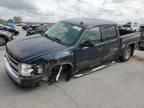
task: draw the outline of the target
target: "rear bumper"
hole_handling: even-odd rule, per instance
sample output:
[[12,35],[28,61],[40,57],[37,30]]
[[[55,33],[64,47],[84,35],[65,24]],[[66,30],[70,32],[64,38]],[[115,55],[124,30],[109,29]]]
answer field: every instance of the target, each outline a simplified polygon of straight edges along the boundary
[[16,74],[16,73],[11,67],[6,57],[4,57],[4,59],[6,71],[9,77],[16,83],[20,85],[30,85],[37,82],[41,80],[41,76],[36,76],[28,77],[24,77]]

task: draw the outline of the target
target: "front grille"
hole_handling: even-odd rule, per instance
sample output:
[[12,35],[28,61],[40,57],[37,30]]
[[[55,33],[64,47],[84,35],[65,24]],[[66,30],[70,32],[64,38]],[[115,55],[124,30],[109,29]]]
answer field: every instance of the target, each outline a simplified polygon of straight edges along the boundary
[[19,69],[19,62],[14,59],[7,53],[6,52],[6,56],[10,65],[14,71],[18,73]]

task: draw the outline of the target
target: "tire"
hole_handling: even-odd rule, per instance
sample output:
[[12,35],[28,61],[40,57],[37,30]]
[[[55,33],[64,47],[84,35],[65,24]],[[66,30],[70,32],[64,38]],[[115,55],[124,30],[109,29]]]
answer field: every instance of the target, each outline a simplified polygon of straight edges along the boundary
[[8,39],[4,36],[0,36],[0,46],[1,46],[5,45],[8,41]]
[[129,60],[132,55],[132,51],[133,52],[131,47],[129,46],[128,46],[123,53],[122,56],[119,57],[119,59],[121,62],[125,62]]

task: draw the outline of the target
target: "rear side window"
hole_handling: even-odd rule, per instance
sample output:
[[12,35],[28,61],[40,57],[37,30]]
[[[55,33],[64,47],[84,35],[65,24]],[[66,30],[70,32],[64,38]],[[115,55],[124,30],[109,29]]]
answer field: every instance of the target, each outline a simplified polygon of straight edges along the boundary
[[114,26],[105,26],[101,27],[102,36],[104,40],[106,40],[116,38],[117,34],[116,31],[116,27]]

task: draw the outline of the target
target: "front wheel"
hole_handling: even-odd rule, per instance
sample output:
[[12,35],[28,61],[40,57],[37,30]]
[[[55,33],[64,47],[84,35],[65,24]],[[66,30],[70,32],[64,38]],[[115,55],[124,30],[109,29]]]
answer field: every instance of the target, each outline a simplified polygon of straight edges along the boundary
[[128,46],[123,53],[122,56],[119,57],[119,60],[123,62],[128,61],[130,58],[132,54],[132,48],[129,46]]

